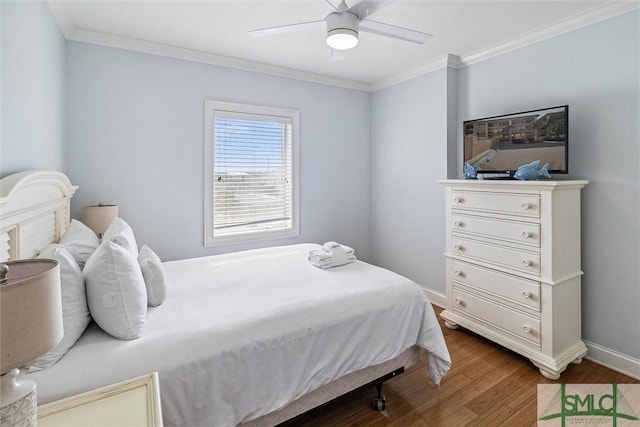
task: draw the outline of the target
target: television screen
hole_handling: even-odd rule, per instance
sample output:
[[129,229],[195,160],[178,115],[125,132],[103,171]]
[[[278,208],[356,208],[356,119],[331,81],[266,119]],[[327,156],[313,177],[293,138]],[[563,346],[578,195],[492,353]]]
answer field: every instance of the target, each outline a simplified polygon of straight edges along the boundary
[[568,173],[568,105],[554,107],[480,119],[465,121],[463,125],[464,141],[463,151],[464,163],[473,166],[478,173],[500,173],[512,175],[519,166],[540,160],[540,167],[549,162],[549,173]]

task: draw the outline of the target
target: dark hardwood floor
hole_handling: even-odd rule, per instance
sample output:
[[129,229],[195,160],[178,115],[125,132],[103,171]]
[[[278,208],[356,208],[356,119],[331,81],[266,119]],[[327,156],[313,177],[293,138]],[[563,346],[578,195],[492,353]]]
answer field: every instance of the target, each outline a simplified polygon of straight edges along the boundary
[[[388,409],[379,412],[372,409],[372,405],[375,389],[352,393],[314,412],[311,419],[302,424],[306,427],[329,426],[335,427],[378,426],[416,427],[421,426],[535,426],[537,417],[537,385],[556,383],[543,377],[529,360],[498,345],[463,329],[448,330],[438,315],[452,359],[452,368],[438,388],[427,378],[424,353],[421,363],[409,369],[403,374],[385,383],[383,389]],[[570,364],[557,383],[577,384],[600,383],[640,383],[639,381],[585,359],[580,365]],[[436,307],[436,314],[442,310]]]

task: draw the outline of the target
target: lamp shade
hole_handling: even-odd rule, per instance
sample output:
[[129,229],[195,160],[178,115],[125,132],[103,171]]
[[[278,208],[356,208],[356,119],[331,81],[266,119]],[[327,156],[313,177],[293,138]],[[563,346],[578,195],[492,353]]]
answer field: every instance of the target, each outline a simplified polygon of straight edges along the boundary
[[18,368],[35,359],[55,347],[63,338],[63,324],[59,267],[57,261],[46,259],[25,260],[11,261],[0,265],[0,273],[4,272],[6,264],[8,271],[4,281],[0,275],[0,373],[5,373],[13,369]]
[[118,205],[99,204],[97,205],[83,207],[83,222],[97,234],[101,236],[107,229],[113,220],[118,216],[119,210]]

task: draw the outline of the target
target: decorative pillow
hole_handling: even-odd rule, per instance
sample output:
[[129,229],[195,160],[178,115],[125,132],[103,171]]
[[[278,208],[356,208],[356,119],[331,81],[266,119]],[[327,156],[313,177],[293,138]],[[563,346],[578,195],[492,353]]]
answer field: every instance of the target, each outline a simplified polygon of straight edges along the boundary
[[137,259],[142,271],[146,288],[148,306],[158,306],[164,302],[166,295],[166,284],[164,270],[161,260],[158,256],[146,243],[140,250]]
[[98,325],[109,334],[120,339],[133,339],[138,338],[143,328],[147,307],[147,297],[144,281],[141,270],[136,258],[131,251],[109,240],[102,242],[86,263],[83,275],[85,279],[88,305],[91,314]]
[[72,255],[81,269],[83,268],[85,263],[100,243],[98,238],[94,232],[82,222],[72,219],[66,231],[60,239],[59,244],[63,245]]
[[138,249],[135,237],[132,228],[121,218],[117,216],[111,223],[103,235],[103,241],[110,240],[129,250],[137,257],[138,253]]
[[74,344],[84,331],[91,320],[87,304],[84,281],[80,267],[70,252],[63,245],[49,245],[40,252],[38,258],[45,258],[57,260],[59,264],[61,284],[63,327],[64,334],[62,340],[51,350],[28,364],[26,369],[30,372],[35,372],[53,366]]

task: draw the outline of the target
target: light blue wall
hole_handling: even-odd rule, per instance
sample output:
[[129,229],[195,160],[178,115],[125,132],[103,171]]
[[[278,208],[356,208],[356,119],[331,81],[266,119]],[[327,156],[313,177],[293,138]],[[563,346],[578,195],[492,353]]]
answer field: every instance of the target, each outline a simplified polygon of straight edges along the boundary
[[569,175],[559,177],[587,179],[591,182],[582,192],[582,267],[585,274],[582,281],[583,339],[640,359],[640,212],[639,207],[640,185],[639,165],[640,155],[640,56],[640,11],[635,11],[459,70],[459,100],[458,121],[554,105],[569,104]]
[[570,104],[570,175],[562,178],[585,178],[592,181],[583,193],[583,337],[591,342],[640,359],[639,212],[640,187],[639,28],[640,14],[637,10],[459,70],[440,70],[371,94],[73,42],[65,42],[45,2],[0,2],[2,30],[2,132],[0,176],[27,169],[63,169],[80,188],[73,202],[73,215],[80,218],[81,206],[101,201],[119,203],[123,217],[132,223],[140,243],[149,243],[165,260],[246,248],[250,245],[208,249],[202,248],[203,126],[205,98],[296,108],[301,111],[301,238],[275,242],[340,240],[355,247],[360,257],[392,269],[437,292],[444,293],[444,195],[436,180],[461,174],[461,122],[466,119],[566,103]]
[[453,68],[447,68],[447,103],[446,107],[447,115],[447,178],[454,179],[458,177],[458,163],[457,152],[458,148],[457,119],[458,97],[458,70]]
[[0,177],[30,169],[53,170],[64,170],[64,89],[65,40],[47,4],[43,2],[0,1],[1,29],[1,112]]
[[445,286],[443,253],[445,248],[443,190],[436,180],[447,177],[447,116],[448,94],[447,81],[449,74],[448,69],[442,69],[376,92],[372,95],[371,120],[371,223],[372,262],[401,273],[423,286],[445,293]]
[[[277,244],[334,240],[353,246],[361,259],[369,257],[369,93],[328,86],[76,42],[67,42],[67,172],[72,182],[81,185],[72,202],[72,216],[80,218],[82,206],[99,202],[118,203],[122,217],[132,225],[140,244],[148,243],[165,260],[183,258]],[[298,109],[300,113],[300,238],[211,248],[203,248],[204,103],[207,99]]]
[[[462,176],[462,148],[461,127],[464,120],[564,104],[570,104],[570,174],[556,177],[588,179],[590,183],[582,193],[582,264],[585,274],[582,281],[583,339],[640,360],[640,219],[639,201],[640,191],[639,161],[640,157],[640,57],[640,11],[635,11],[451,72],[437,71],[376,93],[372,98],[372,210],[371,237],[374,261],[408,276],[436,292],[444,293],[445,283],[443,271],[444,231],[444,195],[434,182],[440,178]],[[458,150],[446,151],[454,132]],[[451,114],[452,102],[456,105],[457,114]]]

